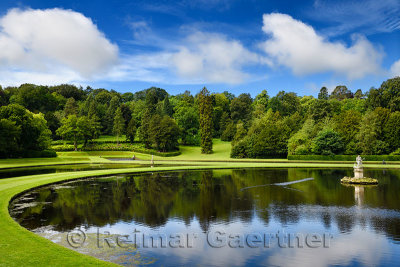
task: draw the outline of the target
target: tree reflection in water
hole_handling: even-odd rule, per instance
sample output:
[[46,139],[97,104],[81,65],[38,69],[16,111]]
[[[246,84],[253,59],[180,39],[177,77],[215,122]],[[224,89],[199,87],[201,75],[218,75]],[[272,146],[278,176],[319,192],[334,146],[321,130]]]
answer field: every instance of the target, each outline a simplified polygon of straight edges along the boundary
[[[351,169],[330,170],[326,169],[238,169],[236,170],[189,171],[132,175],[82,180],[47,186],[29,192],[13,201],[10,207],[11,215],[23,226],[32,230],[45,226],[51,226],[53,230],[65,232],[80,226],[86,227],[111,225],[121,222],[142,224],[152,228],[163,226],[171,219],[182,220],[187,226],[195,218],[199,221],[202,231],[206,232],[213,223],[229,223],[235,221],[249,223],[256,215],[267,226],[273,218],[283,226],[295,224],[304,219],[318,220],[329,230],[334,223],[341,232],[349,232],[358,224],[369,224],[375,231],[384,233],[393,240],[400,241],[400,197],[398,193],[400,188],[400,175],[398,171],[366,170],[366,176],[379,178],[379,186],[362,188],[347,187],[340,184],[339,179],[351,173]],[[240,189],[252,186],[298,180],[313,176],[314,180],[290,185],[293,190],[277,186],[256,187],[245,190]]]

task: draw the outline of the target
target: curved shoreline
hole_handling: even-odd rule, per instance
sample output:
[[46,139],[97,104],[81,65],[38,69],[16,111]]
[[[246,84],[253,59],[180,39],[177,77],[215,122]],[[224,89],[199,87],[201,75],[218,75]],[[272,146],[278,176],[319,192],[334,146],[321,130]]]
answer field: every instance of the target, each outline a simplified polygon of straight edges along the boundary
[[[35,234],[24,228],[11,218],[8,209],[10,201],[22,193],[44,185],[77,179],[122,174],[131,174],[138,173],[184,170],[223,169],[248,168],[341,168],[351,168],[353,164],[311,163],[293,163],[289,162],[283,163],[226,163],[224,164],[219,162],[211,165],[155,167],[112,169],[90,171],[68,172],[56,174],[44,174],[7,178],[0,180],[0,218],[0,233],[2,237],[0,241],[0,265],[15,266],[35,266],[52,265],[63,266],[80,265],[89,266],[93,265],[100,266],[106,266],[115,265],[109,262],[102,261],[93,257],[85,255],[53,243],[46,239]],[[370,165],[369,168],[382,168],[382,165]],[[399,165],[393,166],[389,169],[399,169]]]

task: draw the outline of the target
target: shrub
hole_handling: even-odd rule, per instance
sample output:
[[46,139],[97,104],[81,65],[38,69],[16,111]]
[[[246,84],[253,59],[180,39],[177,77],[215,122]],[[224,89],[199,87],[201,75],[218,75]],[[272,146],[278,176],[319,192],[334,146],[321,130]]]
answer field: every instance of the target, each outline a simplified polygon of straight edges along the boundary
[[390,155],[400,155],[400,148],[398,148],[398,149],[391,153]]
[[74,145],[72,144],[63,144],[59,145],[52,145],[51,148],[55,151],[59,151],[57,152],[64,151],[74,151]]
[[[181,154],[181,151],[164,152],[160,152],[153,149],[144,148],[142,144],[133,144],[125,143],[117,145],[116,143],[91,143],[84,147],[79,147],[79,150],[86,151],[133,151],[139,153],[149,154],[166,157],[177,156]],[[67,144],[65,145],[58,145],[52,146],[52,149],[59,151],[73,151],[75,146]]]
[[344,145],[342,139],[338,133],[330,129],[326,129],[318,133],[318,134],[314,140],[313,145],[312,152],[318,155],[334,155],[343,153],[344,149]]
[[[338,161],[350,161],[355,162],[357,155],[288,155],[288,160],[325,160],[329,161],[333,160]],[[400,155],[361,155],[364,161],[400,161]]]
[[245,140],[241,140],[232,147],[231,154],[231,158],[246,158],[248,157],[247,152],[247,145]]
[[306,145],[302,144],[304,145],[299,145],[295,150],[295,154],[298,155],[305,155],[309,154],[309,150]]
[[31,150],[27,150],[22,153],[22,157],[27,158],[46,158],[57,157],[57,153],[55,151],[51,150],[35,151]]

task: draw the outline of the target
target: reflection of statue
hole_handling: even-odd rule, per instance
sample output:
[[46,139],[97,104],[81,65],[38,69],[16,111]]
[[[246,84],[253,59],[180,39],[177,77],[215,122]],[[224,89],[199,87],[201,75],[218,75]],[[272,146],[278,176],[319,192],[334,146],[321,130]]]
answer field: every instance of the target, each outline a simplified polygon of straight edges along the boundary
[[355,186],[354,188],[355,190],[354,195],[356,204],[359,206],[361,206],[363,204],[364,200],[364,187],[362,186]]

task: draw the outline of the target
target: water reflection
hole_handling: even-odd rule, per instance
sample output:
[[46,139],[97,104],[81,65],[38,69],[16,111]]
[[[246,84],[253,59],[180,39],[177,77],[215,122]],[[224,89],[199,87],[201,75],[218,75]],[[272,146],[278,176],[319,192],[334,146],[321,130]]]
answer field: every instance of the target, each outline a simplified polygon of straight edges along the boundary
[[354,186],[355,194],[354,192],[355,201],[358,206],[361,206],[363,204],[364,200],[364,186]]
[[[365,170],[367,177],[379,178],[379,185],[372,187],[351,187],[341,185],[339,181],[343,176],[350,175],[353,170],[303,169],[241,169],[231,170],[176,172],[121,176],[76,181],[44,187],[27,193],[14,201],[10,206],[11,215],[24,227],[46,236],[52,232],[54,242],[69,231],[79,228],[94,234],[98,229],[116,234],[131,234],[135,229],[143,233],[198,233],[197,246],[191,249],[145,249],[140,253],[157,259],[154,263],[165,265],[191,265],[195,264],[221,266],[266,265],[288,266],[309,265],[323,266],[334,265],[396,265],[400,257],[400,220],[399,171]],[[332,233],[332,246],[327,249],[322,248],[284,249],[277,247],[254,249],[247,247],[240,249],[225,248],[215,249],[207,245],[206,234],[219,228],[230,234],[289,232],[287,233]],[[301,180],[310,177],[315,179],[282,186],[272,184]],[[271,186],[253,187],[267,184]]]
[[110,164],[106,163],[104,164],[72,164],[48,166],[38,167],[20,167],[14,168],[0,169],[0,179],[7,178],[23,176],[44,174],[55,173],[68,172],[79,171],[96,170],[107,169],[130,168],[147,166],[148,165],[143,165],[131,163],[127,164]]

